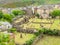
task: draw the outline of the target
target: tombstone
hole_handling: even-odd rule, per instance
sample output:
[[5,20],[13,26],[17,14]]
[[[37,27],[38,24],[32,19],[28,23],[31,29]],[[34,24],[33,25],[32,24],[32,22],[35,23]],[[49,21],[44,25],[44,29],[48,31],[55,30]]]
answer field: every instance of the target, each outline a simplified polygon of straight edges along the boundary
[[17,44],[15,45],[21,45],[19,44],[15,43]]
[[20,34],[20,38],[23,38],[22,33]]

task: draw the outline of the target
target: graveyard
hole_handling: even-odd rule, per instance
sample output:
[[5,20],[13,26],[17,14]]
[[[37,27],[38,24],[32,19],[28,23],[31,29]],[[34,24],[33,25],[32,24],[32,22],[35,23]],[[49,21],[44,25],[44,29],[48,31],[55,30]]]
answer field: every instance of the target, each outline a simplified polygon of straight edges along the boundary
[[[32,6],[23,7],[15,8],[0,8],[0,45],[60,45],[60,4],[55,4],[57,5],[46,5]],[[54,2],[50,2],[48,3],[52,3]]]

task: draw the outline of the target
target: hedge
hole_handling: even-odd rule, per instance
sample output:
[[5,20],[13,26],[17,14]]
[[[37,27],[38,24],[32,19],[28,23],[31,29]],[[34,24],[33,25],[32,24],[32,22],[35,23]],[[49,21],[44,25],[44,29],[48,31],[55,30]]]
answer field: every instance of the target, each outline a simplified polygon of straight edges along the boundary
[[[44,29],[40,29],[40,33],[41,31],[44,35],[45,34],[51,35],[60,36],[60,30],[54,29],[55,30],[48,29],[42,28]],[[38,33],[39,33],[39,32],[38,31]]]

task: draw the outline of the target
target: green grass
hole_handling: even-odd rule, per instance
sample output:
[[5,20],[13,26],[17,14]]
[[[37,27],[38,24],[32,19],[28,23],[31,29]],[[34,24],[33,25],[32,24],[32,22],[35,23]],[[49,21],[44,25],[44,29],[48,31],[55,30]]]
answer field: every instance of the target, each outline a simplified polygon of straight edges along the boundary
[[57,20],[57,18],[52,25],[51,28],[52,29],[59,29],[60,31],[60,19]]
[[60,45],[60,37],[56,36],[46,36],[44,37],[35,44],[37,45]]
[[20,38],[20,35],[21,33],[16,33],[15,38],[15,43],[19,44],[23,44],[27,42],[26,41],[30,40],[32,38],[36,36],[33,34],[28,34],[22,33],[22,36],[24,38]]
[[50,4],[56,4],[60,3],[60,0],[48,0],[47,3]]

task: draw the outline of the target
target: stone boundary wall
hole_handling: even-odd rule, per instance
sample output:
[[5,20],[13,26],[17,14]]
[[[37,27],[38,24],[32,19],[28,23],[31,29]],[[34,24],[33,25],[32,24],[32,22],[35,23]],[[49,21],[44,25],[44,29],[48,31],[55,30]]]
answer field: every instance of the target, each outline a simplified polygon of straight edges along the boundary
[[33,33],[38,32],[34,29],[23,29],[21,28],[16,30],[19,32],[26,33],[35,34]]
[[23,20],[19,21],[21,22],[15,23],[13,22],[21,17],[16,17],[15,20],[14,18],[12,23],[13,27],[15,27],[16,28],[18,32],[22,32],[29,33],[34,33],[35,31],[35,29],[24,29],[21,27],[19,26],[25,23],[28,23],[30,18],[32,18],[28,16],[26,17],[22,16]]

